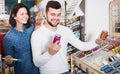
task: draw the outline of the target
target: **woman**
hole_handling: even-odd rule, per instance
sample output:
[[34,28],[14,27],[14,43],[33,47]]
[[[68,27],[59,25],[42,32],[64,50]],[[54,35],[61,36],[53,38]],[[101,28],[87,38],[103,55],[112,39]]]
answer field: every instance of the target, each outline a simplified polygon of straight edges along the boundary
[[[32,61],[32,57],[31,48],[30,41],[31,35],[34,29],[34,25],[31,25],[30,22],[30,14],[29,10],[24,4],[20,3],[16,4],[15,4],[12,9],[11,12],[9,22],[11,26],[11,28],[8,32],[4,38],[4,42],[5,56],[6,54],[5,59],[6,63],[10,65],[10,66],[14,66],[14,70],[15,74],[39,74],[38,68],[34,66],[33,62]],[[13,58],[19,59],[21,60],[15,61],[13,60]]]

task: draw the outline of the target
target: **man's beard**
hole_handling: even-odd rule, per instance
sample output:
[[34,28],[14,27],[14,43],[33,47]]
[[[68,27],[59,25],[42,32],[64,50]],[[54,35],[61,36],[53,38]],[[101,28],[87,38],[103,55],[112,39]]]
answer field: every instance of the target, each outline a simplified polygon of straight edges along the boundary
[[60,23],[58,23],[55,25],[54,25],[50,22],[47,20],[48,24],[53,27],[55,27]]

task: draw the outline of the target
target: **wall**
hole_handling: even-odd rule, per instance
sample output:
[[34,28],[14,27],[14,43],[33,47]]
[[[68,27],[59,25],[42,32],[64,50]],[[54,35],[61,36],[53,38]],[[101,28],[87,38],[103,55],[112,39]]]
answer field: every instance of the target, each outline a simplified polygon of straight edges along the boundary
[[[17,0],[5,0],[5,6],[7,7],[8,13],[9,13],[13,5],[17,3],[19,1]],[[28,0],[30,1],[24,0],[25,1],[21,0],[21,3],[25,4],[29,9],[35,4],[35,0]]]
[[85,37],[87,42],[88,40],[92,41],[90,40],[94,41],[97,37],[98,38],[102,30],[106,30],[109,31],[109,6],[110,0],[86,0],[85,3],[85,29],[86,37]]

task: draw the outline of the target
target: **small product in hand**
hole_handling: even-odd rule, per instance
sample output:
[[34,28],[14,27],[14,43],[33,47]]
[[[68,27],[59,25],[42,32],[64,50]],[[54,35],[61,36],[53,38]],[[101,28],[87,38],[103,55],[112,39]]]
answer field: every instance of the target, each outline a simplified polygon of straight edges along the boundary
[[58,40],[58,45],[60,42],[61,36],[58,34],[56,34],[54,38],[53,43],[56,43]]

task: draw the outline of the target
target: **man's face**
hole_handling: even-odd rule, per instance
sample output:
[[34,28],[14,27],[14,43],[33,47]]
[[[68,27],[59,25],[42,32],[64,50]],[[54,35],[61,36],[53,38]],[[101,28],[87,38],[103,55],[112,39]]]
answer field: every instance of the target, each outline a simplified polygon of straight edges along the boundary
[[59,24],[61,16],[61,8],[59,9],[49,8],[48,12],[46,14],[46,19],[49,25],[53,27],[55,27]]

